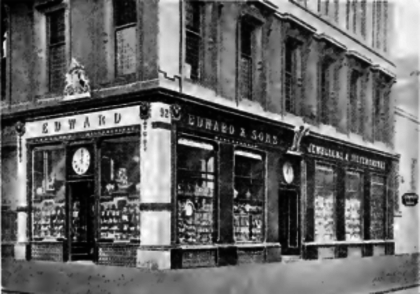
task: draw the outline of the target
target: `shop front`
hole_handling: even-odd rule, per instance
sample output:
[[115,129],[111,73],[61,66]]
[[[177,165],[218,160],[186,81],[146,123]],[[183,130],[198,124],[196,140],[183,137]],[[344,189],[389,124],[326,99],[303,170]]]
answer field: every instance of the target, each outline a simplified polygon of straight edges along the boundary
[[18,140],[18,179],[29,184],[18,188],[17,199],[22,209],[18,224],[18,237],[21,241],[15,248],[17,259],[66,261],[89,260],[99,264],[155,268],[191,268],[281,261],[282,256],[293,256],[308,259],[393,254],[392,225],[392,170],[395,158],[318,136],[302,128],[295,129],[288,125],[230,111],[186,102],[171,105],[159,102],[144,102],[139,105],[41,119],[27,123]]

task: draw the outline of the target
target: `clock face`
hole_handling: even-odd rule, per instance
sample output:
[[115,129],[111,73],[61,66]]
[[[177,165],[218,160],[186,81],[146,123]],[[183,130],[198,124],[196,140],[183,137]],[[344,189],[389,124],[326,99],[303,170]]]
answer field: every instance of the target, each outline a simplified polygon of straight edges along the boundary
[[90,153],[87,148],[82,147],[78,149],[77,149],[73,156],[72,163],[73,170],[74,170],[76,174],[81,175],[85,174],[87,171],[90,165],[91,158]]
[[293,182],[294,178],[294,171],[293,167],[291,163],[287,161],[287,162],[284,163],[283,168],[283,176],[286,183],[289,184]]

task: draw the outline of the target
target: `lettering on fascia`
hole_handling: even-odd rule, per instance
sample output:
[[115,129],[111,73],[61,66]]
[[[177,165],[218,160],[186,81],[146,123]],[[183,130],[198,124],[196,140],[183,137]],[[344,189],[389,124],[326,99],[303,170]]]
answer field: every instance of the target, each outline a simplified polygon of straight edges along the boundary
[[218,133],[223,134],[240,137],[240,138],[249,139],[257,142],[270,144],[274,145],[278,145],[279,141],[277,136],[266,132],[260,131],[253,129],[249,130],[244,127],[240,127],[224,122],[212,119],[206,118],[191,114],[188,114],[188,125],[194,127],[199,128]]
[[357,155],[358,154],[351,154],[341,151],[336,150],[313,144],[310,144],[308,148],[308,153],[312,154],[326,157],[340,160],[350,162],[352,162],[377,168],[385,170],[385,162]]

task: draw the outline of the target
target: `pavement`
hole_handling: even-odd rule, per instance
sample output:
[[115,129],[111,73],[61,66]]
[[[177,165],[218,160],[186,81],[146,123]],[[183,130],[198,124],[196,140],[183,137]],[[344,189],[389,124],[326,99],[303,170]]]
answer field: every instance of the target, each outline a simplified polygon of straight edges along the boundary
[[387,256],[363,258],[308,261],[302,261],[291,263],[257,264],[229,267],[190,269],[162,271],[133,268],[116,267],[77,263],[63,263],[2,260],[2,283],[3,291],[7,293],[28,293],[35,294],[64,293],[110,293],[122,293],[126,294],[135,293],[208,294],[212,293],[247,294],[271,294],[288,293],[309,294],[320,293],[324,294],[353,293],[361,294],[366,293],[401,293],[408,294],[418,290],[420,283],[420,254]]

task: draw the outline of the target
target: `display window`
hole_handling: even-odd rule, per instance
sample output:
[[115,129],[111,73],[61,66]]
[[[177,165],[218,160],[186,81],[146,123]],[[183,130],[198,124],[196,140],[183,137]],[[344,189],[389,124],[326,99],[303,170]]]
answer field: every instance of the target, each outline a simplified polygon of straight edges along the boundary
[[337,191],[336,193],[336,171],[334,167],[320,164],[316,164],[315,169],[315,242],[327,242],[336,240],[336,217],[335,212]]
[[132,241],[140,239],[140,212],[139,208],[140,200],[140,143],[139,138],[129,137],[104,140],[101,145],[101,163],[100,168],[101,172],[100,199],[100,238],[118,241]]
[[363,224],[363,178],[361,173],[346,171],[345,188],[345,228],[346,240],[351,241],[358,241],[362,240]]
[[205,244],[212,243],[213,225],[213,208],[215,188],[215,151],[213,145],[206,143],[182,138],[178,140],[177,153],[177,242],[180,244]]
[[371,176],[371,182],[370,205],[370,239],[377,240],[384,239],[385,235],[385,178],[380,176]]
[[64,149],[50,149],[48,150],[37,150],[33,151],[33,185],[32,210],[33,240],[65,238],[65,158],[65,154]]
[[263,158],[261,155],[245,151],[235,150],[235,157],[234,182],[234,205],[233,209],[234,215],[234,234],[236,242],[263,242],[263,227],[264,219],[263,214],[264,210],[265,190],[264,180],[265,178],[265,166]]

